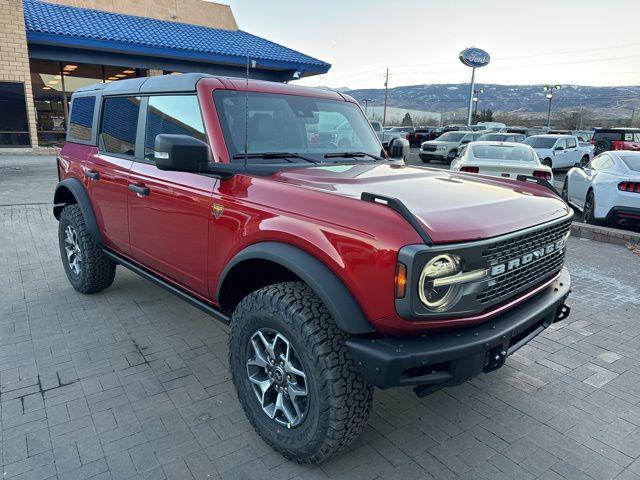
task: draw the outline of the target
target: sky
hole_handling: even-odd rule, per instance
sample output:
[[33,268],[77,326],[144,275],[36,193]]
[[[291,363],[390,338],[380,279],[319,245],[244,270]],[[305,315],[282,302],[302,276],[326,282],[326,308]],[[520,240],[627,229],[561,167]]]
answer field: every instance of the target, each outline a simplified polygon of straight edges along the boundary
[[389,67],[389,87],[421,84],[469,82],[471,71],[458,61],[458,54],[466,47],[474,46],[486,50],[491,56],[491,64],[476,71],[476,81],[480,83],[515,84],[568,84],[603,86],[640,85],[640,0],[539,0],[535,1],[471,0],[320,0],[220,0],[230,4],[240,28],[332,64],[329,73],[301,79],[299,83],[311,86],[362,88],[383,88],[385,68]]

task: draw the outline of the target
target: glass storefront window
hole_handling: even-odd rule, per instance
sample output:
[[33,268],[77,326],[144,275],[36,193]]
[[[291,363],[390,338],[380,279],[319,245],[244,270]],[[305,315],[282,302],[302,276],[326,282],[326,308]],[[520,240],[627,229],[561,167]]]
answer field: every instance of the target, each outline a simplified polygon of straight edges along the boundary
[[24,84],[20,82],[0,82],[0,110],[2,113],[0,116],[0,147],[30,147],[30,141]]
[[70,98],[73,92],[80,88],[97,83],[115,81],[139,76],[139,71],[131,67],[123,67],[94,65],[71,62],[64,62],[45,60],[31,59],[30,63],[32,84],[36,114],[38,137],[39,146],[61,146],[65,140]]

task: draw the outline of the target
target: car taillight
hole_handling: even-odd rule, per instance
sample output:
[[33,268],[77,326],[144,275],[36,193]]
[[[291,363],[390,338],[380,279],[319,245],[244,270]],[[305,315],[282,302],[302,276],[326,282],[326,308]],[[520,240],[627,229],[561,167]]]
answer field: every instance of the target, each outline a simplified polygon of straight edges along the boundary
[[410,140],[411,136],[411,135],[410,133],[406,133],[406,139],[409,140]]
[[533,176],[538,178],[542,178],[546,180],[551,180],[551,173],[547,171],[534,171],[533,174]]
[[595,139],[592,138],[589,142],[590,144],[595,145],[596,143]]
[[638,182],[622,182],[618,184],[618,189],[622,191],[638,193],[640,193],[640,183]]
[[460,170],[461,172],[474,173],[479,173],[479,169],[478,167],[470,166],[462,166]]
[[612,149],[615,150],[624,150],[625,148],[625,142],[623,141],[613,141],[611,142],[612,146]]

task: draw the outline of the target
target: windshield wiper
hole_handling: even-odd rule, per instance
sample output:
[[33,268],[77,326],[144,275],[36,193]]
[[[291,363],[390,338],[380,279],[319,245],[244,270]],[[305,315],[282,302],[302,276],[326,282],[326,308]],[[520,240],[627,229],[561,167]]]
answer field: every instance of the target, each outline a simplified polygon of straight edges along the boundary
[[359,152],[333,152],[325,154],[323,158],[354,158],[369,157],[379,161],[387,160],[379,156],[375,155],[365,152]]
[[[295,153],[289,152],[261,152],[259,153],[249,153],[245,157],[249,158],[274,159],[283,159],[289,161],[288,158],[294,158],[303,160],[312,163],[316,164],[320,162],[311,158],[305,157]],[[238,159],[245,158],[244,152],[233,155],[233,159]]]

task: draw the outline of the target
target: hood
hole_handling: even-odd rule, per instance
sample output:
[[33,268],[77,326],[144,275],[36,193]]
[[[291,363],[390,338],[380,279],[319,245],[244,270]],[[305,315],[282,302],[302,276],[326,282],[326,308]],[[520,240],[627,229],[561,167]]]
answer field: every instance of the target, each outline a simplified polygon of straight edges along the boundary
[[432,145],[454,145],[460,143],[458,142],[450,142],[438,140],[429,140],[431,141],[426,141],[421,144],[425,145],[423,144]]
[[569,214],[570,210],[564,202],[544,187],[513,180],[418,167],[386,164],[362,164],[312,167],[283,171],[269,178],[276,181],[326,192],[330,194],[360,199],[363,192],[399,198],[417,218],[435,243],[448,243],[493,237],[540,224]]

